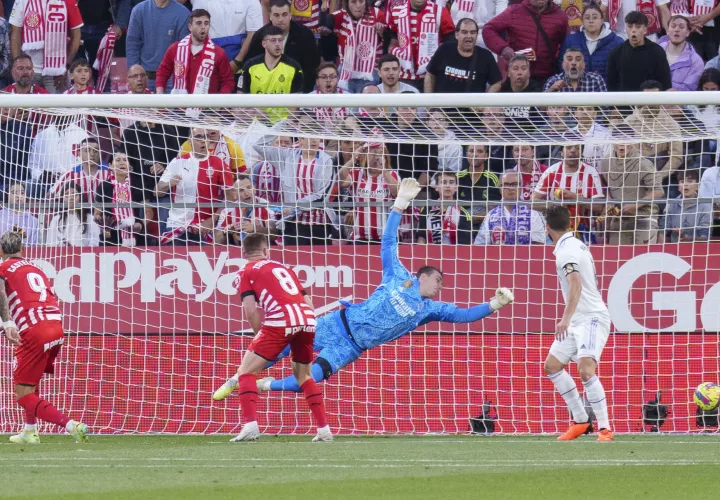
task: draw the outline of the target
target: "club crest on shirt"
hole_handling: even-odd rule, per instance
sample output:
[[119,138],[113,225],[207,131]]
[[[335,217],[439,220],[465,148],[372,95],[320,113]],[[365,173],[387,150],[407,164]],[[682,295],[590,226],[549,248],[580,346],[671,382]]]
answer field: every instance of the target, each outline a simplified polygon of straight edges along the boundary
[[206,171],[207,173],[208,178],[212,177],[214,173],[214,171],[213,167],[209,166],[208,166]]
[[410,279],[404,281],[403,286],[404,288],[408,289],[412,287],[412,280],[408,280]]
[[282,83],[285,81],[285,75],[283,75],[281,74],[278,79],[279,82]]

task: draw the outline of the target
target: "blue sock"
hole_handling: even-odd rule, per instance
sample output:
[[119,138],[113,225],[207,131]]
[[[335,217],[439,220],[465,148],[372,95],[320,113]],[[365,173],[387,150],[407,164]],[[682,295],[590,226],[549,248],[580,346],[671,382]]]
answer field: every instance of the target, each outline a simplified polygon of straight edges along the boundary
[[[280,380],[275,380],[270,383],[270,391],[286,391],[301,392],[301,390],[296,379],[293,375],[292,375]],[[313,364],[311,369],[312,371],[313,379],[318,383],[324,380],[323,368],[317,364]]]

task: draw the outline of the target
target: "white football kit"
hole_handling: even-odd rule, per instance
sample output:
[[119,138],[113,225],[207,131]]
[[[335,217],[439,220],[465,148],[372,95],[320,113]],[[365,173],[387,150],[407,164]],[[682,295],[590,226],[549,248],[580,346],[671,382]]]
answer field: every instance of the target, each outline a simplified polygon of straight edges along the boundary
[[610,329],[610,316],[607,308],[598,289],[594,261],[590,252],[585,244],[568,232],[559,239],[553,252],[556,258],[556,268],[560,282],[563,296],[566,304],[568,296],[568,284],[567,275],[574,273],[579,273],[582,285],[582,289],[578,305],[570,323],[567,334],[564,340],[560,341],[555,340],[550,349],[550,353],[560,361],[565,364],[583,357],[592,358],[599,363],[603,349],[609,337]]

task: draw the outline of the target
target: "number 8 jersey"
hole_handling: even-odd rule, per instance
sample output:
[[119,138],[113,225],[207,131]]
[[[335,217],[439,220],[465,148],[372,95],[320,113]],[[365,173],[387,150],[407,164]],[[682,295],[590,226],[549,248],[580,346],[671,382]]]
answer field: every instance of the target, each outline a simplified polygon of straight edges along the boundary
[[0,263],[0,277],[4,282],[11,317],[21,332],[43,321],[61,321],[62,317],[58,301],[45,273],[32,262],[21,258],[11,258]]
[[261,260],[253,262],[248,262],[235,281],[235,285],[239,292],[242,299],[250,295],[254,296],[260,307],[264,310],[265,314],[263,325],[269,327],[316,326],[315,311],[306,303],[304,297],[307,293],[302,286],[294,272],[278,262],[270,260]]

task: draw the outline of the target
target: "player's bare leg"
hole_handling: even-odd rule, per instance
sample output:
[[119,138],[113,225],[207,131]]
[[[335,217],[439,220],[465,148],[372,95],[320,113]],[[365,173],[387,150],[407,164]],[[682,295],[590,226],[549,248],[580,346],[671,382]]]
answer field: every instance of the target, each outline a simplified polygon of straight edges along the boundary
[[230,442],[255,441],[260,437],[260,433],[257,421],[257,406],[258,394],[256,382],[257,374],[264,370],[267,360],[251,351],[247,351],[243,357],[238,373],[238,382],[239,394],[243,425],[241,432]]
[[[88,427],[83,423],[75,421],[64,415],[48,402],[40,398],[36,390],[36,386],[30,385],[17,384],[15,387],[15,393],[18,404],[25,410],[26,429],[35,424],[29,424],[26,422],[35,422],[38,418],[47,422],[53,423],[66,429],[71,436],[78,442],[87,442]],[[9,440],[16,443],[29,443],[32,439],[28,440],[14,436]],[[21,434],[27,434],[25,429]],[[39,443],[35,429],[34,433]],[[30,427],[31,432],[34,429]],[[29,437],[25,435],[24,438]]]
[[578,359],[578,371],[583,382],[587,398],[596,416],[599,428],[598,441],[605,442],[611,441],[615,438],[610,428],[606,396],[603,386],[596,374],[597,363],[593,358],[586,357]]
[[294,375],[305,397],[312,414],[315,420],[318,430],[317,435],[313,438],[312,442],[330,442],[334,440],[327,419],[322,391],[313,377],[310,364],[293,362],[292,365]]
[[544,366],[545,372],[553,383],[557,391],[565,401],[573,419],[567,431],[558,438],[558,440],[573,440],[584,434],[592,433],[592,425],[582,402],[575,382],[565,369],[565,364],[549,353]]

